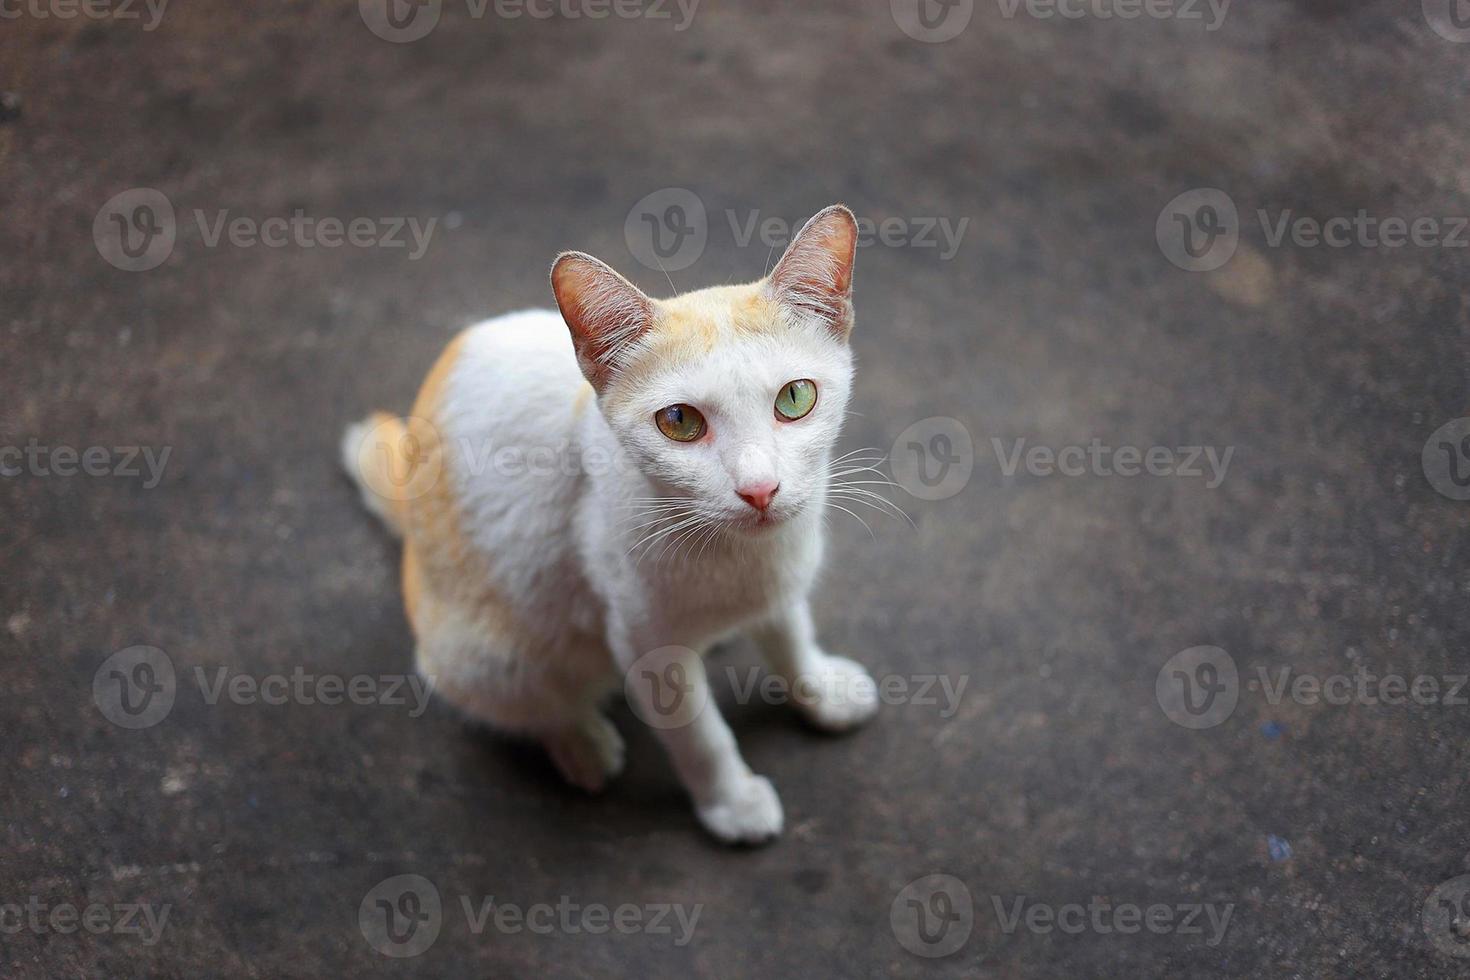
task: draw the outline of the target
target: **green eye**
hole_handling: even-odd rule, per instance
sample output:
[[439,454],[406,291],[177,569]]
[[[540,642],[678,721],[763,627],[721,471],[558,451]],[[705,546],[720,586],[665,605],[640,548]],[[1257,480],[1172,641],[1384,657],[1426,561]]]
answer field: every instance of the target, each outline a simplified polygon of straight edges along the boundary
[[782,387],[775,402],[775,408],[779,417],[789,421],[794,421],[804,417],[811,411],[817,401],[817,389],[814,381],[803,379],[789,382]]
[[685,404],[676,404],[662,409],[655,414],[655,422],[662,433],[670,439],[681,442],[692,442],[701,437],[706,429],[705,419],[697,409]]

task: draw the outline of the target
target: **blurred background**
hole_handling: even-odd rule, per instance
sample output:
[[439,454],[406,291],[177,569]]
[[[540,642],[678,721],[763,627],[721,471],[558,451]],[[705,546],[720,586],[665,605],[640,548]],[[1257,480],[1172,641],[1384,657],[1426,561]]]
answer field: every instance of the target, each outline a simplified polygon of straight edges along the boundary
[[[1467,606],[1470,591],[1470,371],[1467,366],[1470,14],[1461,1],[875,0],[787,3],[723,0],[321,0],[0,0],[0,734],[0,974],[23,977],[425,976],[1452,976],[1470,964]],[[788,707],[740,695],[757,655],[744,643],[716,653],[711,674],[747,757],[783,794],[788,832],[764,850],[727,851],[704,838],[657,744],[620,705],[629,769],[601,799],[566,788],[539,753],[471,730],[443,706],[387,689],[411,669],[411,637],[398,600],[396,548],[362,509],[336,462],[341,429],[375,407],[404,412],[437,351],[465,324],[515,308],[552,305],[546,271],[559,249],[592,251],[654,295],[758,278],[806,216],[837,200],[865,219],[856,275],[858,386],[842,450],[878,447],[913,523],[834,514],[828,571],[813,600],[827,647],[860,660],[893,692],[873,725],[844,739],[809,733]],[[361,678],[368,697],[323,704],[321,678]],[[546,932],[485,910],[544,907],[560,910]]]

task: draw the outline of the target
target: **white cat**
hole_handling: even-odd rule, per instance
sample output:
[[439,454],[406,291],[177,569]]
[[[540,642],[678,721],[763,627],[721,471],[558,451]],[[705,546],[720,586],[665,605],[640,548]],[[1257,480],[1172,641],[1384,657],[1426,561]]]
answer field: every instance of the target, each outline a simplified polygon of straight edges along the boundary
[[877,689],[859,663],[824,652],[817,643],[807,597],[822,560],[824,518],[835,473],[833,453],[852,385],[852,275],[857,229],[848,209],[832,205],[809,220],[766,280],[653,300],[599,260],[576,252],[559,255],[551,274],[559,312],[523,310],[470,327],[452,342],[427,377],[409,419],[378,414],[346,431],[342,452],[368,506],[404,539],[403,584],[406,607],[417,638],[417,667],[451,704],[498,729],[537,737],[569,782],[593,792],[621,770],[624,745],[599,705],[623,686],[640,716],[653,724],[708,831],[726,842],[757,842],[780,834],[784,811],[770,781],[751,772],[709,691],[700,657],[714,643],[740,629],[753,634],[773,671],[807,696],[796,701],[814,724],[839,731],[863,722],[877,710]]

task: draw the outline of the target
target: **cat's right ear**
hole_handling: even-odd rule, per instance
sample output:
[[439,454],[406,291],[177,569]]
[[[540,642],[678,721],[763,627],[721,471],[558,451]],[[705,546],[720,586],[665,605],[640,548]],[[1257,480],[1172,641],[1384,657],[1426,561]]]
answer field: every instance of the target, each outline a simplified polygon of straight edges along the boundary
[[551,271],[551,281],[559,309],[570,330],[580,368],[587,379],[600,394],[624,361],[628,349],[653,326],[654,314],[653,301],[608,265],[585,253],[565,252],[558,256]]

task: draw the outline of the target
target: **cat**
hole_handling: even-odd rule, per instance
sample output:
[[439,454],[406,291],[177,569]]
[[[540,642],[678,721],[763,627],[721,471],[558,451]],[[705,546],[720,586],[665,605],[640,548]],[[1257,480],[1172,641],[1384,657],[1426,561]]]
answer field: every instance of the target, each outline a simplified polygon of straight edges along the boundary
[[850,730],[878,709],[877,686],[859,663],[821,650],[807,599],[824,556],[824,516],[842,460],[832,458],[852,388],[852,282],[858,227],[849,209],[834,204],[809,219],[767,277],[751,284],[709,288],[655,301],[597,258],[574,251],[557,256],[550,277],[558,309],[513,312],[469,328],[452,341],[429,372],[408,419],[377,413],[344,433],[342,458],[366,505],[403,539],[402,576],[406,611],[416,637],[416,667],[449,703],[495,729],[537,738],[567,781],[594,793],[623,768],[624,743],[600,707],[619,686],[661,739],[705,829],[725,843],[759,843],[781,834],[784,808],[769,780],[751,772],[709,691],[701,655],[737,630],[751,634],[810,722],[827,730]]

